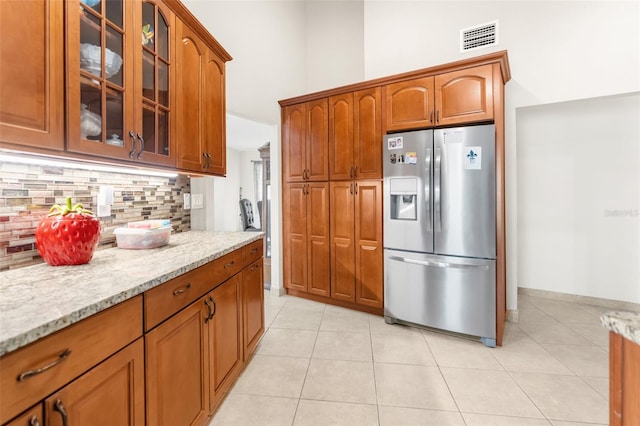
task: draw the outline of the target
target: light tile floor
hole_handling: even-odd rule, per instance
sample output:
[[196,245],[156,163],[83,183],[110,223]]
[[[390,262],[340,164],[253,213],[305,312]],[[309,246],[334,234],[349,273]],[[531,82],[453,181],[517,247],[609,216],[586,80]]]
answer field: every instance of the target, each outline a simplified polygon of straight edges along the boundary
[[418,328],[386,324],[381,317],[287,296],[275,297],[266,292],[265,297],[266,332],[254,356],[211,421],[209,426],[300,425],[368,425],[391,426],[427,425],[544,425],[563,426],[604,425],[608,423],[608,332],[600,325],[599,316],[606,308],[528,296],[519,294],[520,324],[507,323],[502,347],[490,349],[478,342]]

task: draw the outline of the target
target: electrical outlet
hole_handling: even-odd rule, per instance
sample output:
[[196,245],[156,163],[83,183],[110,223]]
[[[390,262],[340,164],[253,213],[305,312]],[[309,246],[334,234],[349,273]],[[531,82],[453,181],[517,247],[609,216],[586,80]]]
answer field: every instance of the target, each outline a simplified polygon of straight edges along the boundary
[[199,209],[203,208],[203,194],[192,194],[192,209]]
[[191,209],[191,194],[187,193],[185,193],[183,194],[184,206],[183,204],[183,209],[187,210]]

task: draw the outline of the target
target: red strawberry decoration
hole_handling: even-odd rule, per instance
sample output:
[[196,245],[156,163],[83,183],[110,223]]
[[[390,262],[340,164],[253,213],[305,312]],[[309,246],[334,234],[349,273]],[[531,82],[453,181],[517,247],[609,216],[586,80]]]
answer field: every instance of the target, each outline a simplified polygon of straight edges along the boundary
[[51,207],[49,214],[40,221],[35,232],[36,245],[40,254],[49,265],[53,266],[86,264],[91,260],[95,249],[99,241],[101,229],[100,222],[90,211],[83,208],[82,203],[72,206],[71,197],[67,197],[65,206],[55,205]]

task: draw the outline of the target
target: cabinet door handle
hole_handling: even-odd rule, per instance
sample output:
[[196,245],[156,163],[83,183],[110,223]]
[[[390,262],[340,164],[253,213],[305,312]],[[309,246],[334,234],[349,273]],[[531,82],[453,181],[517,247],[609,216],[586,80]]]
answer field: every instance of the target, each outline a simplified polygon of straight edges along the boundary
[[430,113],[430,123],[433,123],[433,116],[434,114],[432,110]]
[[354,178],[357,178],[357,166],[354,166],[354,170],[353,175]]
[[353,183],[350,183],[350,194],[353,194]]
[[207,316],[204,320],[205,324],[206,323],[212,318],[212,309],[208,302],[205,298],[204,303],[206,306],[208,311]]
[[213,304],[213,311],[209,319],[213,319],[217,310],[217,306],[215,301],[211,295],[209,298],[209,299]]
[[129,158],[133,159],[136,152],[137,151],[136,146],[136,138],[135,133],[131,130],[129,133],[129,135],[132,140],[132,149],[129,153]]
[[436,113],[436,125],[439,121],[439,110],[437,110]]
[[188,283],[187,285],[181,288],[177,289],[173,291],[173,295],[176,296],[181,294],[191,288],[191,283]]
[[235,261],[231,261],[231,262],[224,265],[224,269],[227,269],[231,267],[235,264]]
[[57,400],[54,405],[54,410],[60,413],[60,414],[62,418],[62,422],[63,426],[68,426],[68,415],[66,409],[65,409],[61,400]]
[[358,182],[354,183],[355,193],[357,196],[358,192],[358,183],[356,183]]
[[37,417],[36,416],[32,416],[29,421],[29,426],[41,426],[41,424]]
[[54,367],[66,359],[70,354],[71,350],[67,348],[59,354],[57,359],[50,363],[40,368],[22,373],[17,377],[17,381],[21,382],[29,378],[40,374]]
[[259,266],[260,265],[256,264],[250,269],[250,272],[252,272],[256,270]]
[[143,153],[144,147],[144,140],[140,132],[139,134],[138,132],[137,137],[140,142],[140,150],[137,155],[137,159],[141,159]]

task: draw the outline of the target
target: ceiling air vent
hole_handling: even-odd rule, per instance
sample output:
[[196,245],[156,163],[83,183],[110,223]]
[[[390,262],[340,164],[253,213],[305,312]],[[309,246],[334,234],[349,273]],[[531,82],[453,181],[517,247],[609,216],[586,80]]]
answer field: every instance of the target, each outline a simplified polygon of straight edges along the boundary
[[491,22],[460,30],[460,51],[463,52],[498,45],[498,20]]

